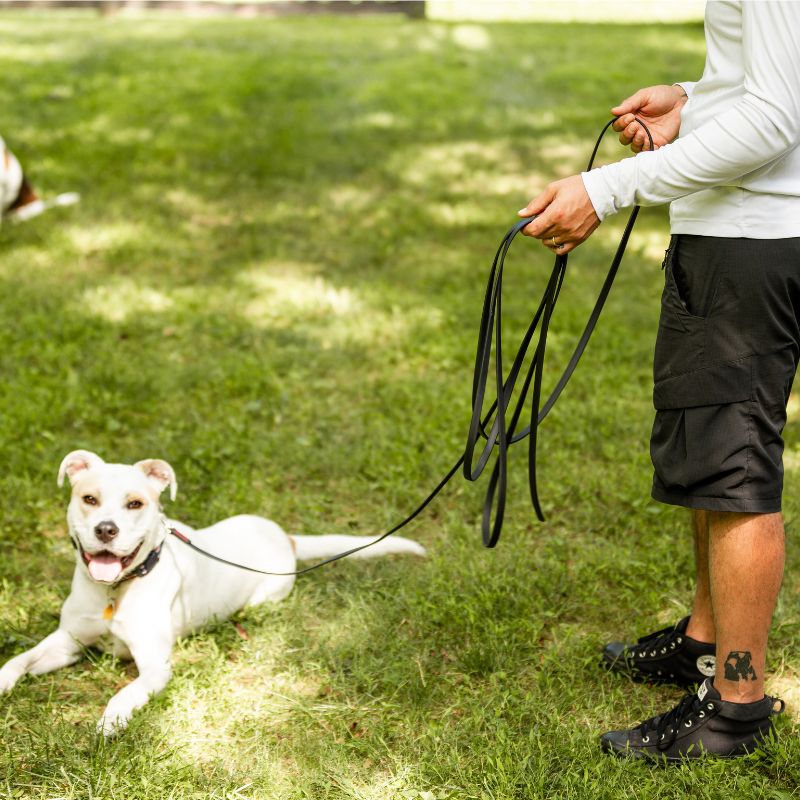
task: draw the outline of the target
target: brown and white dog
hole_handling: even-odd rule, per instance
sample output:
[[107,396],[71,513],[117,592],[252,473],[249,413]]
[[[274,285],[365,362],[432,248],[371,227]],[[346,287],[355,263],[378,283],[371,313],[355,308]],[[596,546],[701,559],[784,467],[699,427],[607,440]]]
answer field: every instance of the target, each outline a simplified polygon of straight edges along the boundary
[[80,196],[73,192],[62,193],[46,201],[39,197],[28,180],[17,158],[0,137],[0,222],[4,218],[18,222],[30,219],[53,207],[72,205],[80,201]]
[[34,216],[44,210],[44,204],[35,192],[27,178],[17,158],[6,145],[4,141],[0,136],[0,217],[24,219]]
[[[275,523],[259,516],[234,516],[199,531],[164,517],[158,498],[167,487],[173,500],[178,486],[172,466],[160,459],[148,459],[132,465],[108,464],[95,454],[81,449],[68,454],[60,465],[58,484],[68,477],[73,490],[66,517],[77,559],[70,594],[62,607],[59,628],[31,649],[12,658],[0,670],[0,693],[9,691],[24,674],[45,674],[78,661],[85,646],[96,646],[135,661],[139,676],[111,697],[97,726],[105,736],[125,728],[134,711],[163,689],[171,676],[170,655],[175,640],[213,619],[223,619],[242,607],[284,599],[293,588],[294,575],[261,575],[222,564],[199,554],[168,533],[171,527],[188,536],[197,546],[227,560],[274,572],[293,572],[298,560],[324,558],[371,541],[371,537],[341,536],[289,536]],[[426,554],[421,544],[399,537],[391,537],[355,555],[365,557],[397,553]]]

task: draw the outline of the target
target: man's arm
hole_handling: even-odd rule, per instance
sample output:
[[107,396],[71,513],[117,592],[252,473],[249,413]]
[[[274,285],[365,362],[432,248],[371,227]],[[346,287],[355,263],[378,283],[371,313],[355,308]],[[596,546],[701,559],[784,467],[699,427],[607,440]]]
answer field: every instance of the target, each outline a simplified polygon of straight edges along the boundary
[[[745,94],[731,109],[701,126],[690,134],[656,150],[554,183],[520,212],[521,216],[539,214],[537,220],[526,227],[524,233],[539,238],[552,247],[553,237],[562,245],[556,252],[566,253],[584,241],[601,220],[626,206],[661,204],[709,187],[731,184],[748,173],[778,158],[800,142],[800,3],[743,3]],[[592,213],[596,215],[594,226],[585,224]]]
[[706,188],[728,184],[776,159],[800,143],[800,3],[746,3],[742,5],[745,94],[733,107],[668,146],[583,174],[583,180],[600,220],[624,207],[665,203]]

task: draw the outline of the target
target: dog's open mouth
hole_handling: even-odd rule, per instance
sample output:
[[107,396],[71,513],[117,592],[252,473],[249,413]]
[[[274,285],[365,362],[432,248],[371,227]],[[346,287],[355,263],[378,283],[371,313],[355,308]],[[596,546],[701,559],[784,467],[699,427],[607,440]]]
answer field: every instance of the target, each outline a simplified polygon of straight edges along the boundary
[[86,564],[91,577],[95,580],[109,583],[114,582],[131,563],[141,547],[141,542],[130,554],[121,557],[106,550],[90,554],[82,550],[82,556]]

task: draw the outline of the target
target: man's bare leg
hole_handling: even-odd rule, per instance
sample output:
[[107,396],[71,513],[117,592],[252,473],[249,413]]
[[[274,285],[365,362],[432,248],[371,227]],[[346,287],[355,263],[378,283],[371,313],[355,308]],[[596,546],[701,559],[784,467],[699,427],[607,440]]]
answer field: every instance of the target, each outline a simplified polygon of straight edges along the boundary
[[[781,514],[748,514],[709,511],[697,515],[698,589],[695,600],[700,620],[708,612],[704,595],[704,564],[708,566],[708,583],[714,618],[717,657],[713,691],[704,685],[694,701],[688,704],[683,700],[665,716],[661,713],[630,729],[609,731],[601,736],[601,745],[605,751],[621,756],[666,759],[676,763],[704,752],[729,757],[741,756],[753,751],[773,729],[771,716],[781,711],[775,709],[776,700],[764,694],[764,668],[768,634],[783,572],[784,538]],[[707,546],[707,558],[703,558],[704,542]],[[665,730],[665,723],[673,726]]]
[[[709,581],[717,648],[717,665],[714,685],[724,700],[743,703],[757,701],[764,697],[765,658],[769,630],[783,575],[784,559],[784,528],[781,514],[749,514],[707,511]],[[699,613],[704,613],[701,600]]]
[[696,573],[696,584],[694,601],[690,619],[686,632],[687,636],[700,642],[713,643],[717,640],[712,609],[710,579],[709,574],[709,543],[708,512],[701,510],[692,510],[692,522],[694,534],[694,542]]

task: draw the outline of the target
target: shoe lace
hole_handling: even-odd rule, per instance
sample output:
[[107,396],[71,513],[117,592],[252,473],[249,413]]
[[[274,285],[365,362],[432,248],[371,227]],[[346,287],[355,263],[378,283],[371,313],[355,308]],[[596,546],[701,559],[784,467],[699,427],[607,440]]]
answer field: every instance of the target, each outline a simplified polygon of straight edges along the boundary
[[672,745],[682,725],[692,717],[700,714],[703,704],[695,694],[688,694],[682,698],[678,705],[669,712],[646,720],[637,728],[643,739],[647,740],[651,731],[655,731],[656,737],[656,743],[659,750],[665,750]]
[[670,626],[661,630],[656,631],[643,637],[639,638],[637,643],[629,648],[627,652],[629,656],[644,656],[649,650],[651,656],[655,656],[660,650],[663,655],[670,650],[675,650],[676,646],[681,644],[684,634],[674,626]]
[[660,647],[669,643],[677,637],[683,635],[673,625],[646,635],[638,639],[638,645],[646,644],[650,648]]

